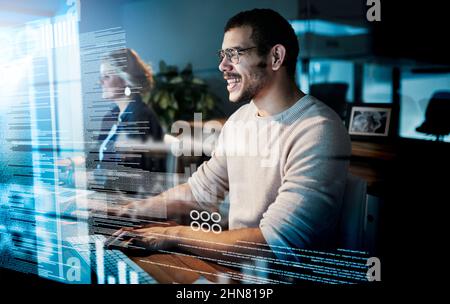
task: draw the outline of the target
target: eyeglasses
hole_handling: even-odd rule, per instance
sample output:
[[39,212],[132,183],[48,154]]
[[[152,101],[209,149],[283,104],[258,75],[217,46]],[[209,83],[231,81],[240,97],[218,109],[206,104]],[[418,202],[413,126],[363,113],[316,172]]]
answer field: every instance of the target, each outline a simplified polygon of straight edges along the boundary
[[221,63],[226,55],[227,60],[231,61],[234,64],[239,64],[240,60],[240,55],[241,55],[246,51],[254,48],[258,48],[255,45],[254,47],[244,48],[230,48],[223,50],[219,50],[218,53],[219,63]]

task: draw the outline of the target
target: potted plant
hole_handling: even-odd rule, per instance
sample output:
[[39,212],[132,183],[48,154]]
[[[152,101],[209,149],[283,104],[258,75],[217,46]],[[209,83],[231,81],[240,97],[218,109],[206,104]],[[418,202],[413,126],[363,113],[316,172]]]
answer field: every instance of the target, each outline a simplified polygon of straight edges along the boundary
[[159,68],[159,72],[155,77],[155,86],[148,99],[151,105],[160,119],[162,124],[166,129],[170,129],[171,124],[177,120],[182,120],[191,121],[194,117],[194,112],[201,112],[204,119],[209,119],[215,107],[216,99],[209,91],[206,83],[201,79],[194,77],[191,64],[189,64],[179,73],[177,66],[168,66],[164,61],[160,61]]

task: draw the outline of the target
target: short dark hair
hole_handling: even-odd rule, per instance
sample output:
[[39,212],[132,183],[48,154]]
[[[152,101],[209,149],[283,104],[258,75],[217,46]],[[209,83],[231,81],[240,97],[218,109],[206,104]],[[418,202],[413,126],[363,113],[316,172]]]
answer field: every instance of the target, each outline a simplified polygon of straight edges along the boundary
[[297,57],[299,53],[299,47],[297,37],[290,23],[276,11],[269,9],[252,9],[254,10],[244,11],[239,13],[229,19],[224,29],[224,33],[233,28],[247,26],[251,27],[252,32],[251,38],[256,45],[260,56],[267,55],[270,50],[274,45],[279,44],[283,45],[286,49],[286,56],[283,65],[286,67],[288,75],[291,79],[295,79],[295,74],[297,61]]

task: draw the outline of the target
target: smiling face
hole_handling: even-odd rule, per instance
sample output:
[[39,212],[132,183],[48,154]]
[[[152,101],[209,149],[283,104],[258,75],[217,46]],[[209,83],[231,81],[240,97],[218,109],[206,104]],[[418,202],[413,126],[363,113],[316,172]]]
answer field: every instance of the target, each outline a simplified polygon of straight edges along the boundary
[[[229,93],[229,99],[233,102],[248,101],[253,99],[263,92],[264,88],[268,82],[267,59],[259,56],[255,47],[239,54],[239,63],[232,63],[225,55],[219,66],[219,70],[223,72],[224,78],[227,82],[227,89]],[[256,46],[251,37],[252,29],[247,26],[242,27],[232,28],[225,33],[222,45],[223,51],[230,48],[245,49]]]

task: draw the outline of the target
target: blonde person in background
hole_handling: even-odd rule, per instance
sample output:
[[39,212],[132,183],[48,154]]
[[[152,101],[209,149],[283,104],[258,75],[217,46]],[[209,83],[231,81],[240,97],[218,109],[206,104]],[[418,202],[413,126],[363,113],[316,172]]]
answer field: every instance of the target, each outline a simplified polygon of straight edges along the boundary
[[164,171],[164,161],[156,160],[136,152],[128,153],[116,150],[116,144],[119,138],[136,142],[162,141],[164,134],[156,114],[144,101],[153,87],[153,74],[151,69],[138,55],[134,50],[128,48],[114,51],[107,55],[102,61],[100,67],[100,82],[102,89],[102,98],[111,102],[111,107],[102,120],[100,129],[96,138],[96,144],[90,149],[88,156],[78,156],[59,161],[59,165],[66,168],[84,166],[88,169],[105,170],[112,170],[120,164],[126,167],[140,169],[148,171]]

